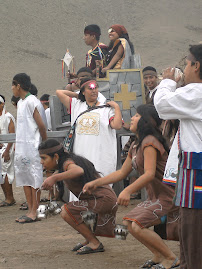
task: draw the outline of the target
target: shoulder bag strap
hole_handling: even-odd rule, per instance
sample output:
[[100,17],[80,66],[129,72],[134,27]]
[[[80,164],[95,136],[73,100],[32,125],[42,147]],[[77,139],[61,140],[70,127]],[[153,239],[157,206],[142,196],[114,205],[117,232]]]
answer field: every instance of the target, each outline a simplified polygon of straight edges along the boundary
[[75,123],[71,126],[74,126],[75,125],[78,118],[82,115],[93,110],[106,107],[111,107],[108,105],[103,105],[99,106],[91,107],[84,111],[79,114],[74,122]]

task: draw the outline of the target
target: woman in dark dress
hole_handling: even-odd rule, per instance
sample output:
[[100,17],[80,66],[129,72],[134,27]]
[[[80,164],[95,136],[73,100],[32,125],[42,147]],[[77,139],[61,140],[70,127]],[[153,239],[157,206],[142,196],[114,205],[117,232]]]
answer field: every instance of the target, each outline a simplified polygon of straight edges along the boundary
[[[39,150],[42,166],[47,170],[59,170],[59,173],[46,178],[42,186],[42,189],[49,190],[55,183],[59,184],[61,191],[61,186],[62,182],[67,185],[67,188],[77,196],[79,200],[77,201],[70,202],[62,207],[61,215],[64,220],[84,237],[85,241],[76,245],[72,250],[77,252],[77,254],[86,254],[98,252],[103,252],[104,248],[101,242],[97,239],[97,235],[101,236],[114,237],[115,218],[117,209],[117,198],[112,188],[107,185],[98,188],[90,194],[84,193],[82,191],[83,186],[88,182],[100,177],[99,173],[95,169],[93,163],[82,157],[65,151],[62,145],[56,139],[50,139],[40,143]],[[90,228],[83,220],[82,215],[84,212],[93,213],[96,220],[92,231]]]
[[83,190],[89,193],[102,185],[116,182],[126,178],[133,168],[138,170],[140,177],[133,183],[124,189],[120,194],[118,198],[118,204],[126,206],[130,203],[130,195],[145,187],[147,192],[147,200],[139,204],[123,218],[125,224],[132,235],[149,249],[153,254],[152,259],[144,263],[142,268],[177,268],[179,264],[179,260],[164,242],[158,234],[147,228],[167,222],[167,239],[178,240],[178,208],[174,206],[172,202],[175,192],[173,187],[169,185],[163,184],[162,180],[169,149],[159,129],[162,122],[157,113],[153,105],[142,105],[137,108],[137,113],[132,117],[131,121],[130,130],[136,134],[138,138],[138,142],[131,145],[128,155],[121,169],[107,176],[88,183],[84,186]]

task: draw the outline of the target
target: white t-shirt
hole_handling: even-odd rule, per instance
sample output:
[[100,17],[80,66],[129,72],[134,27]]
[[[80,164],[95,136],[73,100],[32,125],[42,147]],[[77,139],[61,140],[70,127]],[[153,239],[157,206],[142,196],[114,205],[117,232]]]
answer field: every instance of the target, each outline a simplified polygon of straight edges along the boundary
[[[112,172],[116,170],[117,156],[117,152],[116,131],[110,127],[110,121],[114,116],[114,109],[109,107],[102,108],[96,109],[86,113],[79,117],[77,121],[75,133],[75,138],[74,142],[73,151],[75,154],[80,155],[86,158],[91,161],[94,165],[97,171],[102,173],[103,176],[105,176]],[[73,98],[71,104],[71,123],[73,124],[77,116],[88,108],[86,102],[81,102],[80,100]]]
[[[117,150],[116,131],[110,127],[110,121],[114,116],[114,109],[109,107],[104,107],[85,113],[78,118],[76,126],[74,143],[73,150],[74,153],[81,156],[86,158],[94,164],[96,170],[101,173],[101,176],[105,176],[115,171],[116,171],[117,157]],[[73,98],[71,102],[71,124],[73,124],[79,114],[84,111],[88,109],[86,102],[83,102],[75,98]],[[70,193],[70,201],[77,200],[75,196]]]

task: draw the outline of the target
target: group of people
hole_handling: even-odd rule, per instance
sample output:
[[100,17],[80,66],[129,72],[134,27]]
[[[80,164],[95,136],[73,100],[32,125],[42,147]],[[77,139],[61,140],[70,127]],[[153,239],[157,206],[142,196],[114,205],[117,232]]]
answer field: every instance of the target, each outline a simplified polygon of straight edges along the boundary
[[[143,69],[143,77],[145,84],[147,105],[143,105],[137,108],[137,113],[131,120],[130,130],[135,133],[137,140],[131,146],[126,160],[120,170],[86,183],[80,180],[80,191],[82,185],[82,199],[88,206],[88,210],[93,210],[99,217],[102,212],[92,206],[85,194],[93,194],[109,184],[124,179],[131,171],[132,167],[138,170],[140,176],[137,180],[122,191],[118,198],[118,204],[128,206],[131,194],[146,186],[148,198],[124,217],[124,222],[130,233],[153,253],[152,259],[145,262],[141,268],[180,268],[201,268],[202,263],[200,251],[200,241],[199,236],[201,228],[201,217],[202,211],[201,190],[202,186],[201,177],[201,117],[201,100],[200,96],[202,77],[202,45],[192,45],[190,49],[184,73],[184,86],[177,88],[177,83],[181,78],[175,76],[175,68],[169,68],[164,71],[162,82],[158,85],[157,73],[154,67],[147,67]],[[86,209],[79,207],[81,200],[67,204],[63,207],[62,218],[85,237],[85,241],[76,245],[73,250],[80,254],[92,253],[105,250],[102,244],[95,235],[90,229],[79,231],[84,223],[80,224],[80,219],[77,215]],[[176,190],[172,184],[164,184],[162,180],[169,151],[172,147],[174,138],[178,140],[179,164],[179,175],[177,179]],[[180,261],[176,256],[164,243],[159,235],[148,228],[161,224],[166,224],[166,233],[160,233],[163,238],[175,240],[180,239],[181,254]],[[48,190],[54,183],[62,180],[70,187],[72,179],[67,178],[69,174],[68,167],[69,161],[72,166],[78,165],[70,155],[66,160],[67,164],[63,166],[63,176],[56,175],[52,178],[46,179],[42,186]],[[108,213],[110,221],[112,217],[110,214],[116,207],[112,204]],[[169,124],[169,130],[165,136],[162,133]],[[70,93],[65,92],[68,97],[78,98]],[[45,149],[52,149],[52,146],[44,145]],[[79,174],[74,177],[79,181]],[[79,172],[85,175],[85,170]],[[57,150],[53,156],[57,157]],[[111,193],[111,200],[115,195]],[[81,195],[75,192],[77,197]],[[175,204],[172,203],[175,198]]]
[[[105,98],[99,91],[95,77],[96,67],[96,60],[99,60],[101,74],[112,68],[127,68],[127,62],[134,50],[124,26],[118,25],[112,25],[109,30],[109,35],[111,42],[108,48],[99,42],[100,30],[96,25],[88,25],[84,31],[84,39],[86,44],[92,46],[92,50],[88,52],[86,60],[86,67],[81,68],[77,73],[76,80],[72,83],[68,84],[65,90],[57,90],[56,94],[71,115],[71,124],[74,128],[72,150],[68,151],[61,143],[54,139],[47,139],[46,127],[42,118],[40,101],[30,92],[31,80],[29,76],[23,73],[17,74],[12,81],[12,88],[13,94],[16,98],[20,97],[17,106],[17,121],[15,151],[15,177],[17,186],[23,186],[29,210],[27,214],[16,219],[17,223],[28,223],[37,221],[36,211],[40,200],[40,189],[49,190],[57,183],[62,199],[65,186],[71,191],[70,201],[64,204],[62,208],[61,216],[67,223],[84,237],[84,241],[71,248],[79,255],[102,252],[106,249],[96,236],[114,237],[115,219],[118,205],[128,206],[132,194],[145,187],[147,192],[147,199],[139,204],[124,216],[123,222],[132,236],[138,240],[152,252],[152,258],[144,263],[140,268],[170,269],[168,268],[198,269],[202,268],[201,250],[202,204],[202,137],[202,104],[201,100],[202,84],[202,45],[194,45],[190,47],[190,53],[187,57],[187,63],[184,73],[184,86],[175,89],[179,78],[175,76],[175,70],[171,68],[166,69],[163,74],[163,79],[159,85],[156,69],[150,66],[143,69],[143,75],[146,91],[146,103],[138,107],[135,115],[131,118],[130,131],[135,134],[135,140],[131,143],[126,160],[120,170],[116,170],[116,130],[120,129],[123,125],[120,107],[113,101],[106,102]],[[174,144],[173,139],[177,140],[179,156],[179,174],[175,185],[163,182],[164,172],[169,153]],[[0,126],[7,126],[6,130],[1,127],[1,133],[15,132],[15,120],[4,109],[5,100],[0,96]],[[133,169],[138,171],[139,177],[122,191],[117,198],[112,188],[112,184],[127,177]],[[179,240],[181,253],[180,260],[165,243],[162,239]],[[3,162],[7,163],[10,158],[14,145],[9,143],[1,147]],[[85,220],[84,213],[88,213],[94,220],[94,224],[91,228]],[[4,188],[8,188],[11,171],[4,175],[2,166],[2,174],[5,181]],[[48,176],[43,182],[43,170],[59,172]],[[12,204],[16,201],[12,197],[5,202]],[[42,98],[42,104],[47,105],[48,101]],[[153,226],[159,227],[155,230],[148,229]],[[169,126],[168,130],[165,136],[165,126]]]
[[[12,184],[15,178],[14,171],[16,175],[16,168],[19,170],[19,166],[14,169],[14,158],[16,151],[16,145],[13,143],[1,143],[1,147],[0,151],[1,155],[1,175],[0,181],[1,185],[5,198],[4,200],[0,202],[0,207],[4,207],[11,206],[16,204],[12,188]],[[40,101],[36,98],[38,93],[36,86],[30,82],[30,86],[26,88],[27,90],[26,94],[33,97],[33,100],[36,100],[37,108],[46,130],[51,130],[51,123],[49,103],[49,94],[45,94],[41,96]],[[5,97],[2,95],[0,95],[0,133],[5,135],[11,133],[15,133],[16,129],[16,121],[14,117],[7,111]],[[29,128],[30,126],[28,121],[27,127],[23,126],[17,128],[22,128],[19,132],[19,137],[22,137],[21,142],[25,141],[21,133],[26,131],[28,132],[24,134],[26,138],[25,143],[33,143],[32,139],[34,139],[36,127],[35,125],[31,130],[33,132],[29,133]],[[17,108],[21,103],[21,95],[13,95],[11,99],[12,104]],[[26,202],[20,206],[20,209],[24,210],[28,209],[28,203]],[[19,118],[24,117],[24,112],[28,113],[24,110]],[[19,77],[23,79],[24,74],[20,74]],[[27,161],[26,158],[23,161],[25,166]],[[18,184],[23,184],[23,182],[18,182]],[[32,111],[26,115],[32,114]],[[40,141],[40,135],[37,140]],[[37,150],[37,145],[35,145],[35,146]],[[35,187],[34,183],[32,187]],[[26,184],[30,185],[28,182]],[[26,187],[25,190],[26,193]]]
[[[129,38],[129,35],[126,29],[123,25],[116,24],[111,26],[108,31],[108,34],[110,42],[108,46],[100,42],[101,31],[99,25],[92,24],[85,27],[84,32],[84,37],[83,37],[85,44],[92,48],[87,52],[86,57],[86,67],[92,70],[93,76],[97,76],[98,71],[98,77],[102,77],[106,76],[107,70],[112,69],[128,69],[133,67],[134,61],[133,54],[134,56],[134,47],[132,43]],[[78,90],[78,85],[74,82],[68,85],[67,90]],[[79,74],[70,73],[72,74],[67,73],[69,78],[77,78]]]

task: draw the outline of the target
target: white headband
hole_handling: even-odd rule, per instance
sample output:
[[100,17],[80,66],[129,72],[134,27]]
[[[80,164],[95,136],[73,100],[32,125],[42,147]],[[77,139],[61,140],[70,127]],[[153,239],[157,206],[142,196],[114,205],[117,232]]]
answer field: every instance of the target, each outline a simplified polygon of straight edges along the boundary
[[0,101],[1,103],[5,103],[4,99],[0,96]]

